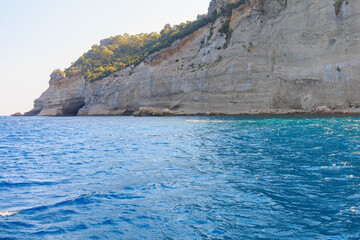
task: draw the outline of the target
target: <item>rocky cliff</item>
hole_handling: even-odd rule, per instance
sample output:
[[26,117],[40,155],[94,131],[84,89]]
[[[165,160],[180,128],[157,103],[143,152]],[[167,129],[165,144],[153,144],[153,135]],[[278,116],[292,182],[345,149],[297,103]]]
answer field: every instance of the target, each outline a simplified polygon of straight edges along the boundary
[[[249,0],[232,11],[231,17],[219,17],[214,24],[208,25],[170,47],[150,56],[138,66],[122,70],[96,82],[86,82],[82,76],[67,78],[56,71],[51,75],[50,86],[35,102],[34,107],[27,115],[119,115],[135,113],[157,114],[266,114],[330,112],[347,113],[360,112],[360,1],[352,0],[343,1],[327,0]],[[212,0],[208,12],[220,11],[222,6],[237,1],[227,0]],[[230,20],[229,31],[225,33],[220,30]]]

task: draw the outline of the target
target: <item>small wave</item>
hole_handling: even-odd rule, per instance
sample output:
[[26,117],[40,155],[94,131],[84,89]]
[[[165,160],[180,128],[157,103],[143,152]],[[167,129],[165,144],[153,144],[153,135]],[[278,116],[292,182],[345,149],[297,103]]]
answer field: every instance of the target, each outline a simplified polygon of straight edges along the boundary
[[[354,168],[354,166],[350,165],[347,164],[349,163],[341,163],[341,165],[334,164],[330,166],[321,166],[320,169],[337,170],[340,170],[350,168]],[[319,168],[315,167],[314,167],[311,169],[318,170],[319,170]]]
[[[56,203],[52,203],[44,205],[36,206],[24,209],[19,210],[16,212],[11,213],[13,214],[18,213],[22,212],[21,213],[26,215],[33,214],[37,212],[45,211],[49,209],[59,208],[67,206],[76,205],[84,205],[92,203],[96,201],[91,198],[93,195],[91,192],[90,194],[86,194],[80,195],[79,196],[67,199],[63,199],[62,201]],[[60,210],[60,213],[65,214],[77,214],[77,212],[70,210]],[[0,212],[0,217],[2,213],[10,213],[8,212]]]
[[41,185],[39,186],[46,185],[53,185],[57,183],[51,182],[12,182],[4,181],[0,181],[0,187],[21,187],[34,186]]
[[0,216],[4,217],[9,216],[10,216],[17,213],[17,212],[2,211],[0,211]]
[[340,214],[350,214],[348,213],[353,214],[359,215],[360,213],[360,208],[358,207],[353,206],[353,207],[348,208],[350,209],[340,210]]
[[[28,214],[32,214],[50,209],[66,207],[66,206],[79,205],[86,205],[94,203],[98,203],[100,202],[102,198],[113,199],[127,200],[128,199],[135,199],[144,198],[141,196],[137,196],[126,194],[109,194],[97,193],[93,192],[93,193],[84,194],[60,201],[60,202],[43,205],[30,208],[21,210],[20,209],[21,213]],[[77,214],[77,212],[70,210],[65,210],[60,213],[67,214]]]
[[220,120],[186,120],[186,122],[193,123],[221,123],[225,121]]
[[359,208],[355,207],[351,207],[350,210],[352,213],[359,214],[360,213]]

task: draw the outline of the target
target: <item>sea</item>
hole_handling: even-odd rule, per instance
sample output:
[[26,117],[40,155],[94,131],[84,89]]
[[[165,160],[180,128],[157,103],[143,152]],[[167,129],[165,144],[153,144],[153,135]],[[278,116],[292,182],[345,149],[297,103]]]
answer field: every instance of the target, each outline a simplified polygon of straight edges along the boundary
[[360,117],[318,116],[259,117],[148,117],[144,118],[126,117],[0,117],[0,239],[240,239],[360,239]]

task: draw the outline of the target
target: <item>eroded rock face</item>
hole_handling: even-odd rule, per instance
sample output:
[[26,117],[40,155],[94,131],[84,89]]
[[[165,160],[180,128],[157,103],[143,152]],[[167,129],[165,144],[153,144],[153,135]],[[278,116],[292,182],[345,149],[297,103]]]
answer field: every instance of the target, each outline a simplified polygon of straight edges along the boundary
[[210,4],[209,5],[208,12],[208,16],[212,15],[216,10],[216,0],[211,0]]
[[50,76],[49,87],[39,98],[35,100],[34,104],[34,108],[30,111],[23,115],[30,116],[34,115],[45,116],[76,116],[81,108],[85,106],[85,87],[86,81],[81,77],[75,77],[70,79],[61,74],[56,70]]
[[218,32],[226,18],[221,18],[212,26],[207,26],[169,48],[161,51],[134,68],[121,71],[94,83],[86,83],[83,78],[64,79],[57,75],[52,77],[49,88],[36,102],[31,114],[52,115],[75,114],[76,110],[84,104],[77,114],[82,115],[120,115],[138,111],[142,107],[158,109],[170,109],[175,114],[244,114],[324,113],[338,112],[343,113],[355,113],[360,106],[360,20],[360,1],[350,1],[343,5],[339,14],[335,13],[334,2],[327,0],[308,1],[264,0],[249,0],[247,5],[233,11],[230,24],[231,38],[226,48],[225,35]]
[[23,115],[19,112],[17,112],[11,115],[13,117],[21,116]]
[[173,116],[174,114],[174,112],[168,109],[161,109],[149,107],[140,107],[138,111],[133,113],[134,116]]

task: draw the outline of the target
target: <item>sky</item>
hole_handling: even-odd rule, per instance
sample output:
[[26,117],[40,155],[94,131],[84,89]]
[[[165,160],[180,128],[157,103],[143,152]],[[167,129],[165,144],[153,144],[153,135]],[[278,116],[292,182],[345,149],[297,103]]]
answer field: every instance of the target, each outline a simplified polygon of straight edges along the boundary
[[67,0],[0,0],[0,116],[7,115],[17,112],[25,112],[32,109],[34,100],[40,96],[48,87],[49,75],[56,69],[65,69],[80,56],[101,40],[108,37],[126,33],[130,34],[158,32],[168,23],[173,25],[190,20],[195,20],[198,14],[206,13],[210,0]]

